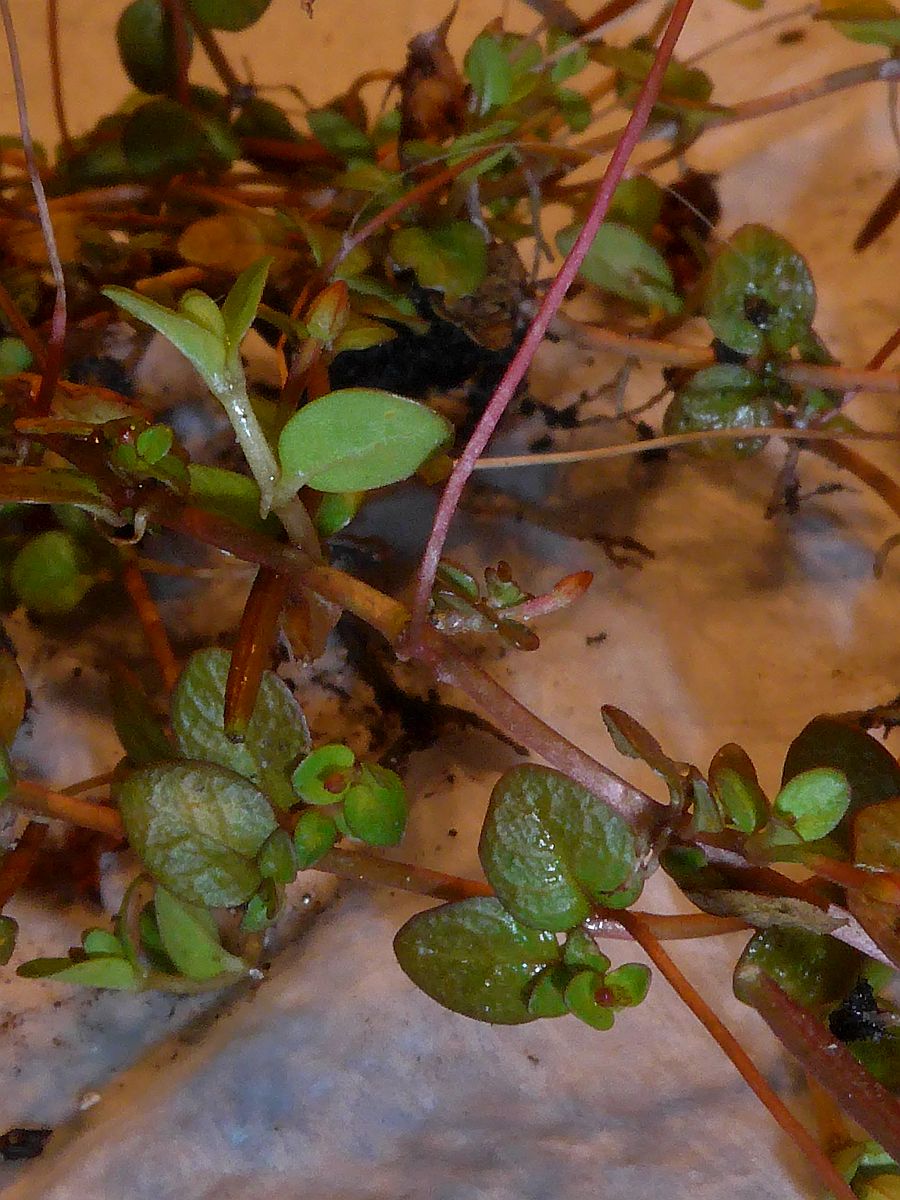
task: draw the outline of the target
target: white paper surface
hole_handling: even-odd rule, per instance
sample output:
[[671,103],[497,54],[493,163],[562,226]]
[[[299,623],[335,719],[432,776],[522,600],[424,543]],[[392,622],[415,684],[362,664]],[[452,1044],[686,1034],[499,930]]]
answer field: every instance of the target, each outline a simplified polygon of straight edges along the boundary
[[[567,1018],[512,1029],[487,1027],[444,1012],[407,982],[390,954],[391,936],[420,901],[341,885],[341,897],[279,960],[251,1003],[240,997],[211,1024],[196,1002],[77,993],[58,985],[0,978],[0,1127],[44,1122],[63,1126],[42,1159],[8,1177],[9,1200],[170,1200],[391,1200],[427,1196],[443,1200],[632,1200],[657,1196],[680,1200],[781,1200],[815,1194],[805,1170],[740,1079],[658,977],[646,1003],[600,1035]],[[638,537],[657,553],[642,571],[616,571],[597,547],[518,525],[460,520],[452,553],[472,567],[506,557],[533,592],[582,566],[596,571],[590,595],[563,617],[547,621],[537,655],[509,655],[491,667],[519,697],[581,745],[644,787],[651,777],[614,754],[598,715],[602,702],[622,706],[649,727],[671,753],[705,765],[719,744],[736,740],[752,754],[765,787],[777,783],[785,746],[815,712],[868,706],[897,692],[896,593],[900,559],[896,554],[880,582],[872,579],[872,555],[897,526],[879,500],[844,478],[852,490],[813,500],[794,518],[763,519],[780,456],[775,450],[734,468],[676,459],[656,470],[632,464],[543,475],[550,500],[595,515],[597,530]],[[817,327],[846,363],[860,365],[898,324],[896,228],[861,257],[849,245],[896,169],[883,89],[872,86],[766,120],[711,134],[689,155],[692,166],[721,170],[725,233],[748,219],[773,223],[809,256],[821,295]],[[400,63],[402,39],[442,15],[442,5],[381,7],[359,20],[359,5],[319,0],[312,24],[278,0],[259,31],[258,79],[296,78],[297,63],[334,64],[333,74],[303,88],[319,100],[338,92],[358,69]],[[403,856],[464,874],[478,873],[474,844],[489,788],[508,757],[487,738],[416,757],[410,780],[416,808]],[[780,47],[772,30],[709,61],[725,102],[806,80],[874,53],[815,26],[800,46]],[[744,938],[677,946],[674,954],[789,1098],[803,1104],[798,1077],[757,1019],[730,995],[730,971]],[[43,717],[27,753],[61,783],[109,766],[116,750],[97,733],[91,753],[76,761],[74,743],[95,726],[89,710],[71,708],[77,689],[64,689],[65,724],[51,671],[38,705]],[[121,92],[108,51],[88,82],[91,41],[121,6],[105,0],[86,11],[62,4],[67,29],[83,25],[84,56],[71,55],[71,97],[92,115]],[[59,951],[77,938],[85,913],[39,916],[22,908],[23,957]],[[692,49],[757,19],[736,7],[699,2],[684,43]],[[381,519],[413,542],[427,527],[423,502],[396,497],[381,506]],[[555,395],[586,386],[552,350],[536,373],[535,386]],[[31,63],[41,34],[42,5],[13,0]],[[450,44],[462,47],[493,10],[464,6]],[[881,399],[858,403],[869,425],[891,427],[897,403]],[[806,489],[841,474],[806,455],[801,468]],[[658,878],[641,901],[645,908],[670,909],[675,901]],[[875,446],[864,453],[897,470],[897,451]],[[46,99],[34,86],[37,119],[49,133]],[[610,944],[614,962],[641,957],[624,943]],[[95,1089],[102,1099],[75,1117],[79,1096]]]

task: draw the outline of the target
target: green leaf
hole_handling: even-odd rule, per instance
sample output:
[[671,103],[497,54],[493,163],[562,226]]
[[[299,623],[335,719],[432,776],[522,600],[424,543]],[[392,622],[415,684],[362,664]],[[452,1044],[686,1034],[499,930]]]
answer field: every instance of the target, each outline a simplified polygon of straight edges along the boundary
[[294,843],[286,830],[279,828],[274,831],[262,846],[257,861],[262,878],[270,878],[277,884],[288,884],[294,880],[298,869],[298,861]]
[[[851,800],[849,814],[856,814],[866,807],[900,795],[900,766],[886,747],[855,724],[839,717],[817,716],[807,725],[790,746],[785,761],[782,776],[782,786],[801,773],[817,767],[830,767],[845,774],[850,787]],[[846,819],[831,835],[844,846],[849,846],[849,823]]]
[[[680,388],[666,410],[663,421],[664,434],[674,434],[718,429],[764,427],[774,423],[775,405],[771,398],[760,393],[760,383],[756,376],[745,367],[723,363],[696,372],[685,386]],[[765,446],[766,438],[703,441],[689,448],[696,454],[716,458],[750,457]]]
[[862,43],[881,44],[894,47],[900,44],[900,14],[894,5],[887,0],[821,0],[821,12],[814,15],[814,19],[824,19],[830,21],[839,32],[852,39]]
[[134,292],[116,285],[111,285],[102,289],[101,293],[130,315],[147,324],[165,337],[188,359],[212,390],[220,380],[225,367],[226,351],[224,341],[189,316],[178,313]]
[[734,993],[743,1003],[753,1004],[743,983],[751,979],[757,968],[773,979],[793,1000],[821,1014],[844,999],[853,986],[861,959],[859,952],[830,936],[794,928],[778,927],[758,933],[750,940],[737,965],[734,976]]
[[352,388],[331,392],[306,405],[285,424],[279,440],[279,456],[284,476],[283,488],[292,492],[305,485],[324,492],[363,491],[388,485],[411,476],[423,462],[452,438],[452,429],[444,419],[420,403],[389,392],[373,389]]
[[15,919],[7,915],[0,915],[0,966],[5,966],[9,961],[15,949],[19,927]]
[[231,348],[237,348],[250,328],[257,314],[265,287],[269,271],[274,260],[270,255],[260,258],[239,275],[224,301],[221,312],[227,342]]
[[19,976],[27,978],[49,978],[55,981],[99,988],[134,991],[139,990],[139,979],[132,965],[123,958],[112,956],[97,956],[81,961],[74,961],[69,958],[40,958],[21,964],[17,970]]
[[324,494],[315,514],[315,525],[320,538],[325,539],[332,537],[346,527],[358,513],[365,499],[365,492],[340,492]]
[[0,341],[0,377],[7,377],[28,370],[32,362],[31,352],[21,339],[14,337],[2,337]]
[[270,5],[271,0],[187,0],[195,16],[210,28],[233,32],[244,30],[252,25],[263,15]]
[[566,1015],[569,1011],[565,999],[565,992],[571,977],[571,972],[564,967],[548,967],[540,972],[528,998],[528,1011],[531,1016],[537,1018],[553,1018]]
[[301,141],[300,135],[283,109],[273,103],[258,96],[254,96],[242,106],[232,126],[233,131],[239,138],[256,138],[295,142]]
[[663,198],[663,190],[647,175],[636,175],[620,183],[615,190],[609,209],[609,220],[632,228],[644,237],[649,237],[660,216]]
[[366,133],[341,113],[333,109],[322,109],[317,111],[309,111],[306,115],[309,126],[313,134],[322,145],[336,156],[347,161],[358,159],[374,159],[374,147]]
[[247,476],[218,467],[192,463],[188,467],[190,482],[190,501],[206,511],[229,519],[244,527],[262,532],[277,533],[280,527],[276,517],[260,518],[260,491],[255,481]]
[[[579,274],[594,285],[635,304],[646,307],[657,306],[670,315],[681,311],[682,301],[675,293],[673,276],[662,255],[633,228],[607,221],[600,227],[579,269]],[[557,245],[562,253],[568,254],[581,230],[581,224],[566,228],[557,235]]]
[[[627,103],[633,103],[639,88],[644,82],[655,59],[655,51],[645,43],[638,42],[628,47],[616,47],[603,42],[596,48],[595,56],[598,61],[617,70],[619,74],[617,91]],[[660,113],[680,113],[677,100],[686,100],[703,103],[709,100],[713,87],[710,77],[699,68],[689,67],[673,59],[666,68],[661,86],[661,99],[654,107],[654,116]]]
[[612,895],[635,884],[637,853],[635,838],[623,820],[594,795],[557,771],[542,766],[521,765],[505,773],[495,785],[479,843],[479,855],[486,874],[502,903],[516,919],[537,929],[557,931],[571,930],[588,916],[594,903],[606,904]]
[[263,842],[277,827],[267,798],[244,777],[209,763],[183,762],[146,767],[131,774],[113,788],[131,846],[151,875],[181,899],[209,907],[238,905],[246,901],[259,885],[261,877],[255,859]]
[[755,769],[749,757],[741,747],[734,744],[727,744],[716,753],[709,767],[709,783],[714,795],[736,828],[746,834],[752,834],[766,823],[770,811],[766,797],[759,785]]
[[124,957],[124,948],[115,934],[108,930],[100,928],[92,928],[82,933],[82,946],[85,953],[89,957],[103,956]]
[[[176,83],[178,70],[175,51],[174,33],[163,0],[135,0],[121,12],[116,29],[116,38],[121,61],[132,83],[141,91],[152,94],[172,91]],[[188,51],[190,56],[193,37],[189,27],[188,32]]]
[[[346,773],[355,765],[355,754],[349,746],[337,743],[319,747],[307,755],[294,771],[291,782],[296,795],[306,803],[313,805],[330,805],[342,800],[347,790]],[[324,784],[334,776],[343,784],[339,790],[333,790]]]
[[25,715],[28,704],[28,694],[25,681],[13,651],[0,647],[0,744],[10,747],[14,740]]
[[482,115],[509,102],[513,87],[513,68],[509,58],[500,43],[490,34],[481,34],[475,39],[465,56],[464,71],[472,86],[478,105],[477,112]]
[[404,835],[408,813],[408,806],[402,781],[395,773],[376,764],[371,764],[360,768],[360,782],[350,787],[344,799],[344,816],[352,836],[375,846],[392,846],[400,843]]
[[714,258],[704,294],[703,311],[716,337],[727,346],[744,354],[758,354],[769,349],[777,354],[784,354],[809,333],[816,309],[816,289],[806,261],[786,240],[768,228],[758,225],[745,225],[736,231]]
[[64,615],[77,606],[92,586],[93,578],[84,570],[85,554],[77,542],[69,533],[62,530],[49,530],[30,539],[14,558],[10,571],[10,582],[17,599],[31,611],[44,615]]
[[553,935],[521,926],[494,898],[472,898],[417,914],[399,930],[393,945],[400,966],[416,986],[446,1008],[477,1020],[498,1024],[520,1024],[535,1018],[528,1008],[528,994],[532,982],[544,967],[558,963],[560,950]]
[[[574,45],[571,52],[558,58],[551,68],[550,77],[552,82],[559,84],[585,69],[589,63],[590,59],[588,48],[583,45]],[[572,36],[559,30],[550,30],[547,39],[547,53],[555,53],[565,46],[573,42]]]
[[575,929],[568,936],[564,945],[563,958],[565,966],[582,969],[589,969],[600,974],[605,973],[612,966],[609,958],[599,950],[593,938],[584,929]]
[[606,1031],[612,1028],[615,1019],[612,1009],[598,1000],[597,993],[603,986],[602,979],[592,971],[586,970],[575,975],[566,987],[565,1002],[568,1010],[591,1028],[601,1031]]
[[146,102],[129,115],[122,132],[122,148],[130,170],[135,174],[146,177],[162,177],[185,171],[196,170],[210,155],[210,146],[201,120],[191,110],[171,99],[157,98]]
[[5,802],[12,786],[15,781],[16,775],[10,756],[9,751],[5,745],[0,744],[0,804]]
[[604,975],[604,986],[610,997],[610,1003],[616,1008],[633,1007],[638,1005],[646,998],[651,982],[651,974],[647,965],[636,963],[626,963]]
[[221,974],[245,974],[247,967],[242,960],[229,953],[222,947],[214,920],[207,909],[183,903],[164,887],[157,887],[154,899],[156,923],[163,949],[180,972],[189,978],[201,981],[209,980]]
[[309,734],[302,711],[285,683],[270,671],[264,672],[253,712],[242,741],[234,741],[224,731],[224,695],[231,659],[229,652],[216,648],[209,648],[193,654],[181,674],[172,696],[172,727],[179,749],[187,757],[209,761],[227,767],[255,783],[275,805],[287,809],[295,800],[289,777],[294,766],[309,749]]
[[294,831],[294,843],[300,871],[310,868],[332,849],[339,837],[339,831],[334,821],[328,814],[317,809],[311,809],[301,814]]
[[664,753],[658,742],[640,723],[625,712],[613,706],[606,705],[601,708],[601,715],[616,749],[623,755],[643,761],[667,782],[673,804],[682,801],[685,795],[690,775],[689,765],[672,759]]
[[776,816],[787,823],[805,841],[813,841],[829,834],[843,818],[850,805],[850,791],[846,776],[838,770],[823,767],[809,770],[793,777],[776,796],[773,807]]
[[424,287],[442,291],[450,304],[476,291],[487,276],[487,248],[481,232],[469,222],[455,221],[444,225],[429,228],[413,227],[397,230],[390,239],[388,254],[398,268],[414,270],[419,283]]

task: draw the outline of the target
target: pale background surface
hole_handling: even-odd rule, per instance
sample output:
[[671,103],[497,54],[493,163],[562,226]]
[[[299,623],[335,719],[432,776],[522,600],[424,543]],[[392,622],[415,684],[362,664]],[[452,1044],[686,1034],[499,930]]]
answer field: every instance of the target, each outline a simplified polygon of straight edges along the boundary
[[[568,1019],[509,1030],[486,1027],[445,1013],[409,986],[391,958],[390,939],[416,901],[342,888],[343,897],[277,965],[251,1005],[240,999],[211,1029],[176,1034],[192,1010],[165,997],[90,996],[52,985],[0,980],[0,1125],[66,1122],[85,1092],[98,1090],[101,1102],[66,1126],[53,1150],[9,1184],[9,1199],[272,1200],[391,1200],[429,1195],[444,1200],[637,1200],[644,1197],[779,1200],[814,1194],[805,1173],[748,1091],[659,979],[645,1004],[602,1037]],[[653,546],[658,558],[641,572],[616,572],[595,547],[517,526],[461,522],[454,552],[473,565],[507,557],[536,591],[568,570],[591,566],[597,578],[589,598],[563,620],[548,623],[540,655],[506,659],[495,667],[521,697],[587,748],[628,774],[602,732],[598,705],[611,702],[632,711],[674,754],[706,764],[718,744],[739,740],[758,763],[764,785],[776,784],[785,745],[814,712],[872,704],[897,692],[896,595],[900,555],[878,583],[871,578],[872,555],[896,527],[877,500],[854,490],[811,503],[795,520],[763,521],[777,456],[727,471],[677,460],[656,476],[628,467],[545,476],[551,495],[563,486],[596,511],[598,528],[636,536]],[[821,286],[819,329],[848,363],[861,364],[898,323],[896,229],[863,257],[850,253],[852,238],[897,169],[883,89],[869,88],[709,137],[690,156],[691,165],[721,170],[726,231],[752,219],[774,223],[808,255]],[[375,5],[319,0],[312,22],[292,0],[276,0],[269,14],[244,42],[258,82],[299,81],[312,101],[324,101],[363,69],[401,66],[405,39],[443,16],[441,3]],[[416,761],[411,786],[418,799],[407,855],[472,874],[480,810],[503,757],[486,741],[451,764],[457,786],[445,782],[446,755]],[[49,664],[30,654],[40,714],[31,743],[16,748],[60,784],[110,766],[117,753],[92,714],[58,683],[74,663],[70,647]],[[779,46],[773,29],[718,55],[709,62],[725,102],[793,84],[874,54],[818,27],[798,47]],[[109,39],[121,0],[62,1],[67,102],[88,124],[126,88]],[[755,1017],[730,997],[729,972],[742,938],[677,949],[678,959],[717,1004],[787,1094],[799,1094],[796,1077]],[[43,4],[12,0],[25,54],[36,133],[53,138],[43,48]],[[693,50],[758,18],[724,1],[699,0],[683,45]],[[76,939],[84,914],[44,917],[23,911],[24,955],[55,952]],[[576,392],[589,377],[549,354],[539,375],[546,393]],[[462,49],[494,9],[464,0],[450,45]],[[397,499],[383,506],[383,518],[419,537],[426,518]],[[895,402],[868,402],[870,424],[891,424]],[[10,92],[2,74],[3,129],[12,127]],[[672,906],[661,880],[646,907]],[[808,484],[837,473],[808,463]],[[32,639],[18,620],[12,631],[25,652]],[[897,468],[896,452],[866,451]],[[80,685],[99,688],[99,675],[88,670]],[[603,630],[608,640],[588,647],[584,639]],[[526,28],[532,16],[517,9],[511,17]]]

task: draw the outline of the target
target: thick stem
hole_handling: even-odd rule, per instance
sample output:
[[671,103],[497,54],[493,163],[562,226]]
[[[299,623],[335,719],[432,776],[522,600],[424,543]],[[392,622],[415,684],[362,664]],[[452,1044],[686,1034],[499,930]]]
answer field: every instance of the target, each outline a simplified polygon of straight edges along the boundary
[[832,1194],[835,1200],[856,1200],[855,1195],[808,1131],[790,1111],[765,1078],[733,1035],[684,975],[636,913],[626,911],[621,914],[621,921],[690,1010],[714,1039],[779,1125],[806,1157],[815,1170],[821,1182]]
[[289,590],[289,578],[260,566],[244,608],[234,645],[225,691],[223,724],[227,737],[239,739],[244,736],[253,713],[264,671],[269,665],[277,633],[279,618]]
[[675,0],[673,10],[652,66],[642,87],[632,113],[599,185],[591,211],[560,271],[547,293],[519,348],[493,395],[453,471],[442,495],[417,576],[411,632],[411,647],[414,653],[423,648],[432,589],[450,524],[466,482],[524,376],[598,231],[629,158],[640,139],[660,90],[664,73],[691,8],[692,0]]
[[20,808],[51,818],[63,820],[75,825],[103,833],[115,838],[123,838],[124,831],[120,815],[115,809],[49,789],[31,781],[19,780],[11,791],[8,800]]

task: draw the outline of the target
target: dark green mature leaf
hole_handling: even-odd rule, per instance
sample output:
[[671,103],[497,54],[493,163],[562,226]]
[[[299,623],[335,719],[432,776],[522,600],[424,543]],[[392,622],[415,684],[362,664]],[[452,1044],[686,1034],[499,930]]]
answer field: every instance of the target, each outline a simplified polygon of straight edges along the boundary
[[[562,931],[574,928],[588,916],[593,904],[616,903],[615,893],[624,891],[636,883],[637,852],[635,838],[623,820],[594,795],[558,771],[541,766],[521,765],[509,771],[499,779],[493,791],[479,845],[479,855],[486,874],[504,906],[521,922],[540,930]],[[638,893],[628,893],[629,903]]]
[[738,745],[730,743],[722,747],[712,759],[708,774],[710,788],[732,824],[743,833],[751,834],[764,825],[768,819],[769,807],[766,797],[759,784],[754,766],[746,752]]
[[209,148],[202,123],[191,111],[176,101],[165,98],[155,98],[140,106],[128,117],[122,133],[122,147],[131,170],[138,175],[148,177],[170,175],[178,172],[196,169],[201,160],[208,155]]
[[[597,287],[643,307],[657,306],[670,315],[680,312],[683,305],[676,293],[672,274],[662,255],[635,230],[627,226],[607,221],[599,229],[579,269],[579,274]],[[582,227],[575,224],[557,234],[557,244],[561,252],[568,254]]]
[[421,286],[442,291],[450,304],[476,291],[485,278],[487,271],[487,248],[481,232],[469,222],[455,221],[442,226],[426,228],[410,227],[395,231],[388,246],[390,257],[398,267],[413,270]]
[[734,971],[734,992],[743,1003],[754,1004],[743,988],[745,976],[749,982],[755,970],[761,970],[770,977],[795,1001],[810,1009],[823,1012],[843,1000],[850,991],[856,978],[862,958],[859,952],[829,936],[794,928],[773,928],[757,934],[749,941]]
[[50,978],[54,981],[93,987],[120,990],[139,990],[140,982],[137,973],[129,962],[122,957],[97,955],[81,961],[74,961],[70,958],[39,958],[21,964],[17,970],[19,976],[27,978]]
[[834,768],[818,767],[794,776],[781,790],[775,798],[773,809],[776,816],[787,823],[804,841],[813,841],[826,836],[837,826],[849,808],[850,800],[849,784],[845,775]]
[[206,25],[212,28],[227,31],[241,31],[255,23],[269,7],[271,0],[188,0],[189,5],[194,14]]
[[394,949],[401,968],[418,987],[444,1007],[474,1019],[497,1024],[519,1024],[535,1019],[526,1002],[531,983],[543,968],[559,962],[560,950],[553,935],[521,926],[494,897],[470,899],[446,905],[418,914],[405,924],[395,937]]
[[788,242],[773,231],[761,225],[746,225],[737,230],[716,256],[711,267],[704,296],[703,311],[716,337],[726,345],[742,353],[755,355],[768,349],[783,355],[809,333],[816,307],[815,286],[806,261]]
[[139,681],[130,673],[113,671],[110,681],[110,696],[113,724],[120,741],[132,766],[142,766],[175,757],[175,750],[164,729],[161,721]]
[[363,491],[388,485],[408,477],[432,454],[451,439],[452,429],[442,417],[418,402],[378,389],[350,388],[329,393],[306,405],[286,423],[279,439],[279,456],[285,478],[284,487],[293,490],[305,485],[326,492]]
[[[900,766],[886,747],[855,724],[838,716],[817,716],[803,729],[788,750],[782,774],[782,786],[801,773],[817,767],[830,767],[842,772],[849,782],[851,795],[849,817],[868,806],[900,795]],[[849,819],[845,819],[831,835],[844,846],[849,846]]]
[[10,570],[10,582],[17,599],[33,612],[48,615],[61,615],[69,612],[79,604],[95,581],[85,570],[86,556],[76,539],[65,530],[48,530],[29,540],[16,555]]
[[[663,432],[669,434],[744,427],[751,428],[772,425],[776,408],[771,398],[761,393],[758,379],[747,368],[730,364],[720,364],[696,372],[687,384],[679,390],[667,408],[663,422]],[[766,438],[703,441],[690,448],[697,454],[718,458],[749,457],[765,447]]]
[[182,762],[149,767],[136,771],[115,786],[114,792],[131,846],[151,875],[181,899],[209,907],[238,905],[248,900],[262,879],[255,860],[261,845],[277,826],[267,798],[245,778],[219,766],[198,762]]
[[264,672],[254,709],[242,741],[234,741],[224,731],[224,698],[231,657],[224,649],[208,648],[195,653],[184,668],[172,696],[172,725],[178,747],[185,756],[217,763],[251,780],[279,807],[288,808],[296,801],[289,777],[297,762],[310,748],[309,734],[303,713],[287,686],[271,671]]
[[[132,83],[141,91],[152,94],[171,91],[177,80],[177,66],[172,25],[162,0],[134,0],[122,12],[117,23],[116,36],[121,61]],[[192,31],[188,31],[189,49],[192,45]]]
[[154,907],[157,928],[164,951],[182,974],[196,980],[205,981],[222,974],[242,974],[246,972],[246,963],[229,953],[222,947],[214,920],[207,909],[183,903],[164,887],[158,887],[155,894]]
[[312,132],[318,141],[328,150],[338,157],[346,160],[369,159],[374,158],[374,146],[364,131],[354,124],[342,113],[333,108],[307,112],[307,121]]

